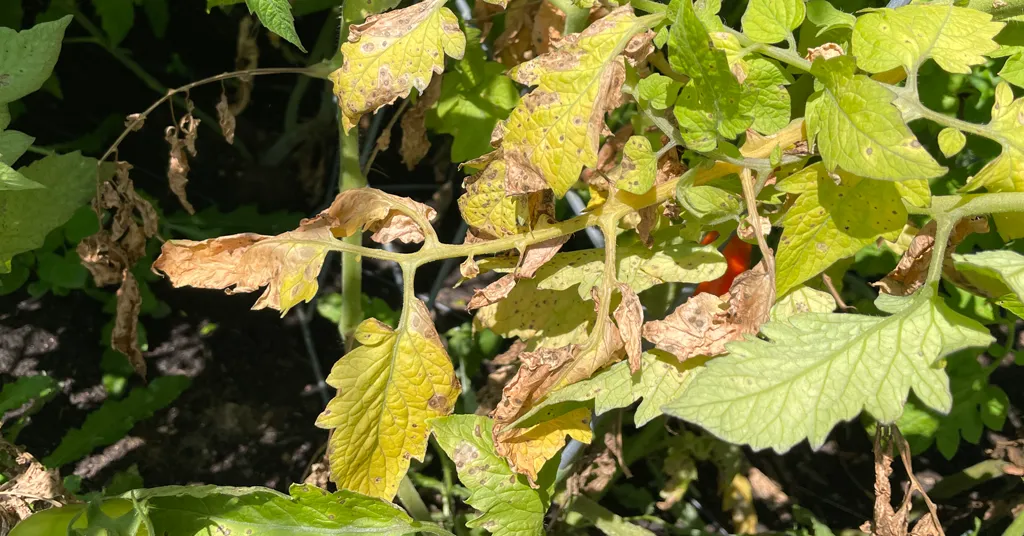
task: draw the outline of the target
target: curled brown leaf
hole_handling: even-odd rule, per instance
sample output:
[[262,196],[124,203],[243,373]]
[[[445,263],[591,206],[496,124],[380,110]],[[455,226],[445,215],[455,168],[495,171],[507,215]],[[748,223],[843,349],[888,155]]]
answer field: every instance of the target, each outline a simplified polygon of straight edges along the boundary
[[403,114],[401,119],[402,137],[400,153],[408,170],[413,170],[426,155],[431,145],[427,137],[426,124],[426,114],[440,98],[442,76],[436,76],[419,96],[415,104]]
[[116,309],[115,324],[111,336],[111,344],[112,348],[125,355],[134,369],[141,377],[145,378],[147,367],[137,341],[138,318],[141,310],[141,297],[136,279],[129,270],[125,269],[122,275],[122,283],[116,294]]
[[436,218],[436,212],[433,208],[410,199],[392,195],[372,188],[360,188],[346,191],[338,195],[330,207],[315,217],[303,221],[301,225],[308,228],[323,226],[329,227],[336,237],[350,236],[362,228],[372,232],[372,239],[380,243],[386,243],[396,240],[407,244],[423,242],[425,238],[425,231],[410,214],[427,223]]
[[176,127],[168,127],[165,131],[165,139],[169,145],[168,181],[171,189],[187,212],[194,214],[194,209],[188,200],[185,188],[188,181],[189,164],[185,151],[185,143],[178,135]]
[[[931,221],[923,227],[913,239],[895,268],[881,280],[871,284],[887,294],[897,296],[906,296],[913,293],[924,284],[932,258],[937,226],[935,221]],[[944,273],[954,281],[960,282],[960,278],[953,267],[951,257],[956,247],[970,234],[977,233],[983,234],[989,231],[988,219],[984,217],[967,217],[958,222],[950,234],[943,263]]]
[[622,299],[613,314],[628,357],[630,370],[634,374],[640,371],[642,358],[642,348],[641,333],[643,321],[643,311],[639,298],[633,289],[626,284],[618,283],[618,288]]
[[218,116],[218,121],[223,135],[225,139],[229,144],[233,144],[236,128],[236,117],[228,101],[226,93],[222,92],[220,99],[217,104],[216,109]]

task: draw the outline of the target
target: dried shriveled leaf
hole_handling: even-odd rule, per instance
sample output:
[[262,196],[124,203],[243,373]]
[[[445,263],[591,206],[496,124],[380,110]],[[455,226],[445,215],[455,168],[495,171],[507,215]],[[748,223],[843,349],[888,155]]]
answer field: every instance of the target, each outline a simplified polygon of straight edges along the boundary
[[548,52],[552,44],[557,42],[561,38],[566,16],[548,0],[539,3],[531,0],[513,0],[507,8],[504,29],[495,42],[495,58],[501,63],[507,66],[514,66]]
[[348,41],[340,47],[344,58],[343,66],[330,75],[342,110],[343,127],[346,131],[355,126],[361,116],[408,95],[412,88],[425,92],[432,75],[444,72],[444,54],[460,60],[465,52],[466,42],[455,15],[447,8],[443,7],[447,0],[427,0],[408,7],[368,17],[364,23],[351,26]]
[[178,130],[174,127],[168,127],[165,131],[165,139],[169,145],[168,181],[171,189],[187,212],[194,214],[194,209],[188,200],[185,188],[188,181],[189,163],[186,154],[186,143],[178,134]]
[[403,309],[403,318],[397,331],[374,319],[365,320],[356,330],[355,338],[361,345],[336,363],[327,379],[328,384],[338,389],[338,393],[317,419],[316,426],[333,430],[328,448],[333,479],[339,487],[389,500],[393,498],[412,458],[422,460],[429,434],[427,419],[449,415],[461,390],[450,360],[438,335],[425,305],[420,300],[414,300]]
[[146,364],[139,348],[137,339],[138,319],[141,309],[141,298],[137,281],[129,270],[125,269],[123,273],[123,281],[117,292],[115,324],[111,336],[111,347],[126,356],[135,371],[142,377],[146,377]]
[[[887,294],[898,296],[908,296],[924,285],[932,258],[937,227],[936,222],[931,220],[915,237],[895,268],[881,280],[871,284]],[[988,220],[984,217],[969,217],[958,222],[951,233],[947,244],[946,255],[943,261],[944,268],[955,281],[960,279],[954,275],[952,256],[957,245],[973,232],[983,234],[989,232]]]
[[338,195],[332,205],[317,216],[302,222],[302,226],[310,228],[328,226],[336,237],[350,236],[362,228],[372,232],[371,239],[380,243],[386,243],[396,240],[409,244],[423,242],[425,238],[424,231],[410,214],[427,222],[436,218],[436,212],[433,208],[410,199],[392,195],[372,188],[361,188],[345,191]]
[[755,267],[737,276],[733,281],[727,297],[722,299],[706,292],[692,297],[679,307],[664,320],[649,322],[643,326],[643,336],[660,349],[673,354],[682,361],[697,356],[713,356],[726,354],[726,343],[743,339],[745,335],[757,333],[763,323],[769,319],[769,313],[774,300],[774,285],[763,261]]
[[433,79],[419,97],[414,105],[403,114],[401,121],[402,137],[400,151],[403,161],[409,171],[413,170],[428,152],[431,145],[427,137],[426,126],[426,115],[428,111],[438,100],[441,94],[441,76]]
[[474,291],[474,296],[467,305],[467,309],[472,310],[496,303],[508,296],[515,287],[517,281],[524,278],[532,278],[541,267],[557,254],[564,243],[568,240],[569,236],[565,235],[527,246],[523,255],[519,257],[519,263],[513,273],[502,277],[486,287]]
[[336,241],[328,227],[301,228],[275,236],[246,233],[226,236],[203,241],[173,240],[166,242],[153,265],[154,269],[166,275],[175,287],[187,286],[225,290],[229,293],[251,292],[263,287],[267,287],[252,309],[273,308],[285,313],[293,306],[312,299],[318,288],[317,277],[330,247]]
[[599,139],[604,129],[604,115],[618,101],[624,76],[624,61],[621,54],[628,49],[643,49],[649,44],[651,35],[645,31],[644,21],[634,16],[629,6],[622,6],[589,26],[584,32],[567,36],[550,52],[514,68],[509,75],[516,81],[536,88],[522,98],[507,120],[496,128],[494,138],[501,138],[506,164],[506,191],[511,194],[519,194],[551,188],[559,198],[576,182],[583,167],[596,165]]
[[512,291],[516,287],[517,279],[514,274],[507,274],[483,288],[474,290],[474,294],[466,306],[467,310],[473,310],[497,303],[507,297]]
[[629,366],[632,373],[638,372],[641,366],[642,350],[641,332],[643,321],[643,312],[641,303],[638,296],[629,286],[622,283],[617,284],[621,297],[621,301],[613,313],[628,356]]
[[568,437],[584,443],[589,443],[593,437],[590,427],[590,410],[581,408],[529,428],[514,428],[494,435],[497,453],[506,459],[513,470],[526,476],[530,484],[535,487],[538,474],[545,464],[549,460],[563,448]]
[[229,144],[233,144],[236,127],[236,118],[229,103],[226,93],[222,92],[220,99],[216,105],[216,109],[218,116],[218,121],[223,135],[225,139]]
[[3,492],[0,496],[0,528],[8,521],[7,515],[12,515],[14,524],[32,515],[34,509],[30,507],[40,501],[45,502],[54,501],[60,503],[67,502],[59,473],[56,469],[48,470],[31,455],[0,439],[0,454],[6,459],[14,461],[12,468],[5,467],[4,473],[7,479],[3,486]]

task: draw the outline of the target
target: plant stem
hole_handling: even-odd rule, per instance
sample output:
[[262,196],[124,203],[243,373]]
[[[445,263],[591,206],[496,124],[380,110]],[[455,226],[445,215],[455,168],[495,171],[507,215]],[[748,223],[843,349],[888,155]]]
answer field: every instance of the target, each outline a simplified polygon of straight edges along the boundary
[[589,9],[576,6],[571,0],[552,0],[552,4],[566,15],[566,19],[564,29],[564,35],[580,32],[586,28],[590,13]]
[[[351,349],[354,340],[352,336],[356,327],[363,320],[362,301],[362,256],[348,252],[342,252],[342,293],[341,313],[338,328],[347,349]],[[340,176],[339,181],[339,192],[365,187],[368,183],[360,167],[360,151],[358,127],[346,132],[343,126],[340,105],[337,111],[339,141]],[[339,32],[339,50],[335,57],[340,56],[340,45],[347,39],[349,26],[354,22],[342,16]],[[362,233],[358,231],[343,240],[348,244],[361,247]]]
[[757,52],[763,55],[777,60],[792,66],[805,72],[809,72],[811,67],[811,62],[799,55],[794,46],[793,49],[784,49],[773,46],[755,42],[741,32],[728,27],[724,30],[736,37],[742,47],[747,50]]
[[398,499],[413,518],[420,521],[432,521],[430,513],[415,487],[407,474],[399,484],[398,493]]
[[665,13],[667,10],[667,5],[659,3],[652,0],[631,0],[630,4],[636,9],[652,13]]

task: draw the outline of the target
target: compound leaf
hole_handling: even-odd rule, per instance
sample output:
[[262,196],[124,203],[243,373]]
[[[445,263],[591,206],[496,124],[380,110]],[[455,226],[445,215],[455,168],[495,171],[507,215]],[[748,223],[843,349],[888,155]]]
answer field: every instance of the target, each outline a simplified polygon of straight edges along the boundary
[[827,174],[820,162],[783,181],[779,188],[786,191],[793,185],[805,183],[812,186],[804,191],[782,219],[783,233],[778,246],[776,284],[777,295],[782,296],[798,285],[821,273],[838,260],[851,256],[864,247],[873,244],[880,236],[894,241],[905,224],[908,216],[897,183],[864,179],[841,172],[839,185]]
[[[983,187],[990,192],[1024,192],[1024,99],[1013,100],[1013,91],[1008,83],[1002,81],[996,86],[994,103],[988,128],[999,141],[1003,149],[1000,155],[991,161],[979,172],[969,179],[963,191],[973,191]],[[998,214],[994,216],[998,231],[1004,240],[1024,237],[1024,213]]]
[[806,129],[809,142],[817,139],[817,144],[826,168],[831,171],[838,167],[862,177],[894,181],[931,178],[945,174],[946,168],[939,166],[910,131],[897,108],[892,104],[897,95],[880,83],[864,75],[855,75],[854,60],[846,55],[828,60],[816,60],[812,66],[812,72],[823,87],[808,99],[806,113]]
[[674,112],[688,147],[697,150],[711,150],[717,146],[717,134],[732,140],[752,124],[753,118],[749,110],[742,109],[743,88],[731,71],[725,51],[715,48],[710,35],[694,10],[691,0],[676,0],[678,7],[668,38],[670,64],[673,69],[690,77],[691,81],[685,86],[676,103]]
[[806,8],[803,0],[750,0],[742,18],[743,33],[753,40],[762,43],[775,43],[785,40],[791,36],[793,30],[800,26],[804,19]]
[[880,422],[891,423],[900,416],[910,388],[928,406],[947,413],[952,401],[947,374],[936,363],[941,357],[963,348],[988,345],[994,340],[980,324],[950,310],[930,285],[909,298],[889,300],[884,306],[893,315],[886,317],[846,314],[802,314],[763,325],[762,334],[769,340],[753,340],[731,343],[730,354],[709,361],[705,370],[698,374],[679,399],[663,408],[668,413],[693,422],[729,442],[747,444],[756,449],[771,447],[781,453],[806,438],[814,449],[821,446],[829,432],[838,422],[851,419],[864,409]]
[[244,0],[251,13],[255,13],[263,25],[271,31],[294,45],[302,51],[306,53],[296,32],[290,2],[286,0]]
[[421,301],[414,299],[405,305],[397,331],[374,319],[367,319],[357,327],[354,337],[361,345],[336,362],[326,382],[339,390],[318,418],[315,425],[332,430],[329,452],[332,479],[342,488],[389,500],[393,498],[412,458],[422,460],[429,433],[426,419],[449,415],[461,390],[450,360],[439,338],[428,311]]
[[[17,100],[39,89],[50,76],[58,58],[65,31],[73,18],[69,15],[57,20],[38,24],[31,28],[20,32],[4,27],[0,27],[0,82],[0,105]],[[7,127],[1,120],[2,126]]]
[[921,5],[917,4],[894,9],[883,9],[862,15],[857,19],[852,38],[853,53],[860,68],[871,73],[880,73],[903,66],[908,72],[915,72],[925,60],[931,58],[943,69],[952,73],[970,74],[971,66],[985,63],[985,56],[1000,47],[993,39],[1003,27],[1003,23],[992,21],[992,15],[975,9],[945,5]]
[[533,489],[521,479],[495,451],[491,419],[483,416],[463,415],[453,415],[447,417],[431,419],[429,424],[438,443],[448,456],[455,464],[459,479],[470,492],[466,502],[482,514],[466,523],[468,528],[483,528],[498,536],[535,536],[544,532],[544,519],[547,508],[538,491]]
[[375,111],[401,97],[407,97],[413,87],[424,92],[434,73],[440,74],[444,68],[444,55],[462,59],[466,46],[466,39],[459,27],[457,17],[447,8],[443,7],[447,0],[427,0],[408,7],[368,17],[364,23],[350,26],[348,41],[340,47],[345,63],[330,76],[340,103],[344,130],[350,130],[363,114]]
[[509,73],[515,81],[535,88],[522,99],[505,122],[497,127],[495,136],[500,137],[509,175],[506,181],[506,190],[511,194],[521,194],[550,187],[559,198],[577,181],[583,167],[596,166],[599,140],[605,127],[604,115],[619,99],[624,73],[623,53],[628,48],[636,53],[648,45],[643,35],[630,44],[635,35],[647,29],[645,20],[635,17],[629,5],[615,9],[580,33],[567,36],[551,51],[513,68]]
[[97,160],[74,153],[46,157],[18,170],[24,178],[42,185],[46,188],[13,191],[9,190],[0,191],[0,272],[5,272],[3,268],[14,255],[41,247],[48,232],[66,223],[76,211],[87,203],[96,193],[96,180],[106,180],[113,172],[113,167],[108,165],[101,167],[97,177]]

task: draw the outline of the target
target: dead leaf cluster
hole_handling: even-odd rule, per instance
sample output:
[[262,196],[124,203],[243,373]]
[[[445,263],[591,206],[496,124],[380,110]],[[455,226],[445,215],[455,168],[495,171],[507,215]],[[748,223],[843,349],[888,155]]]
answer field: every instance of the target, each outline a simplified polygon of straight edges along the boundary
[[[881,280],[871,284],[887,294],[897,296],[907,296],[913,293],[923,285],[926,280],[934,249],[937,226],[936,221],[931,221],[923,227],[913,239],[895,268]],[[951,256],[957,246],[968,236],[973,233],[983,234],[989,232],[987,217],[968,217],[958,222],[950,233],[943,262],[943,272],[945,276],[960,285],[971,289],[971,285],[958,274],[953,266]]]
[[3,464],[3,474],[8,480],[0,485],[0,534],[8,534],[19,521],[26,518],[42,505],[53,506],[61,506],[70,502],[70,497],[63,488],[59,472],[55,469],[48,470],[31,455],[0,439],[0,460]]

